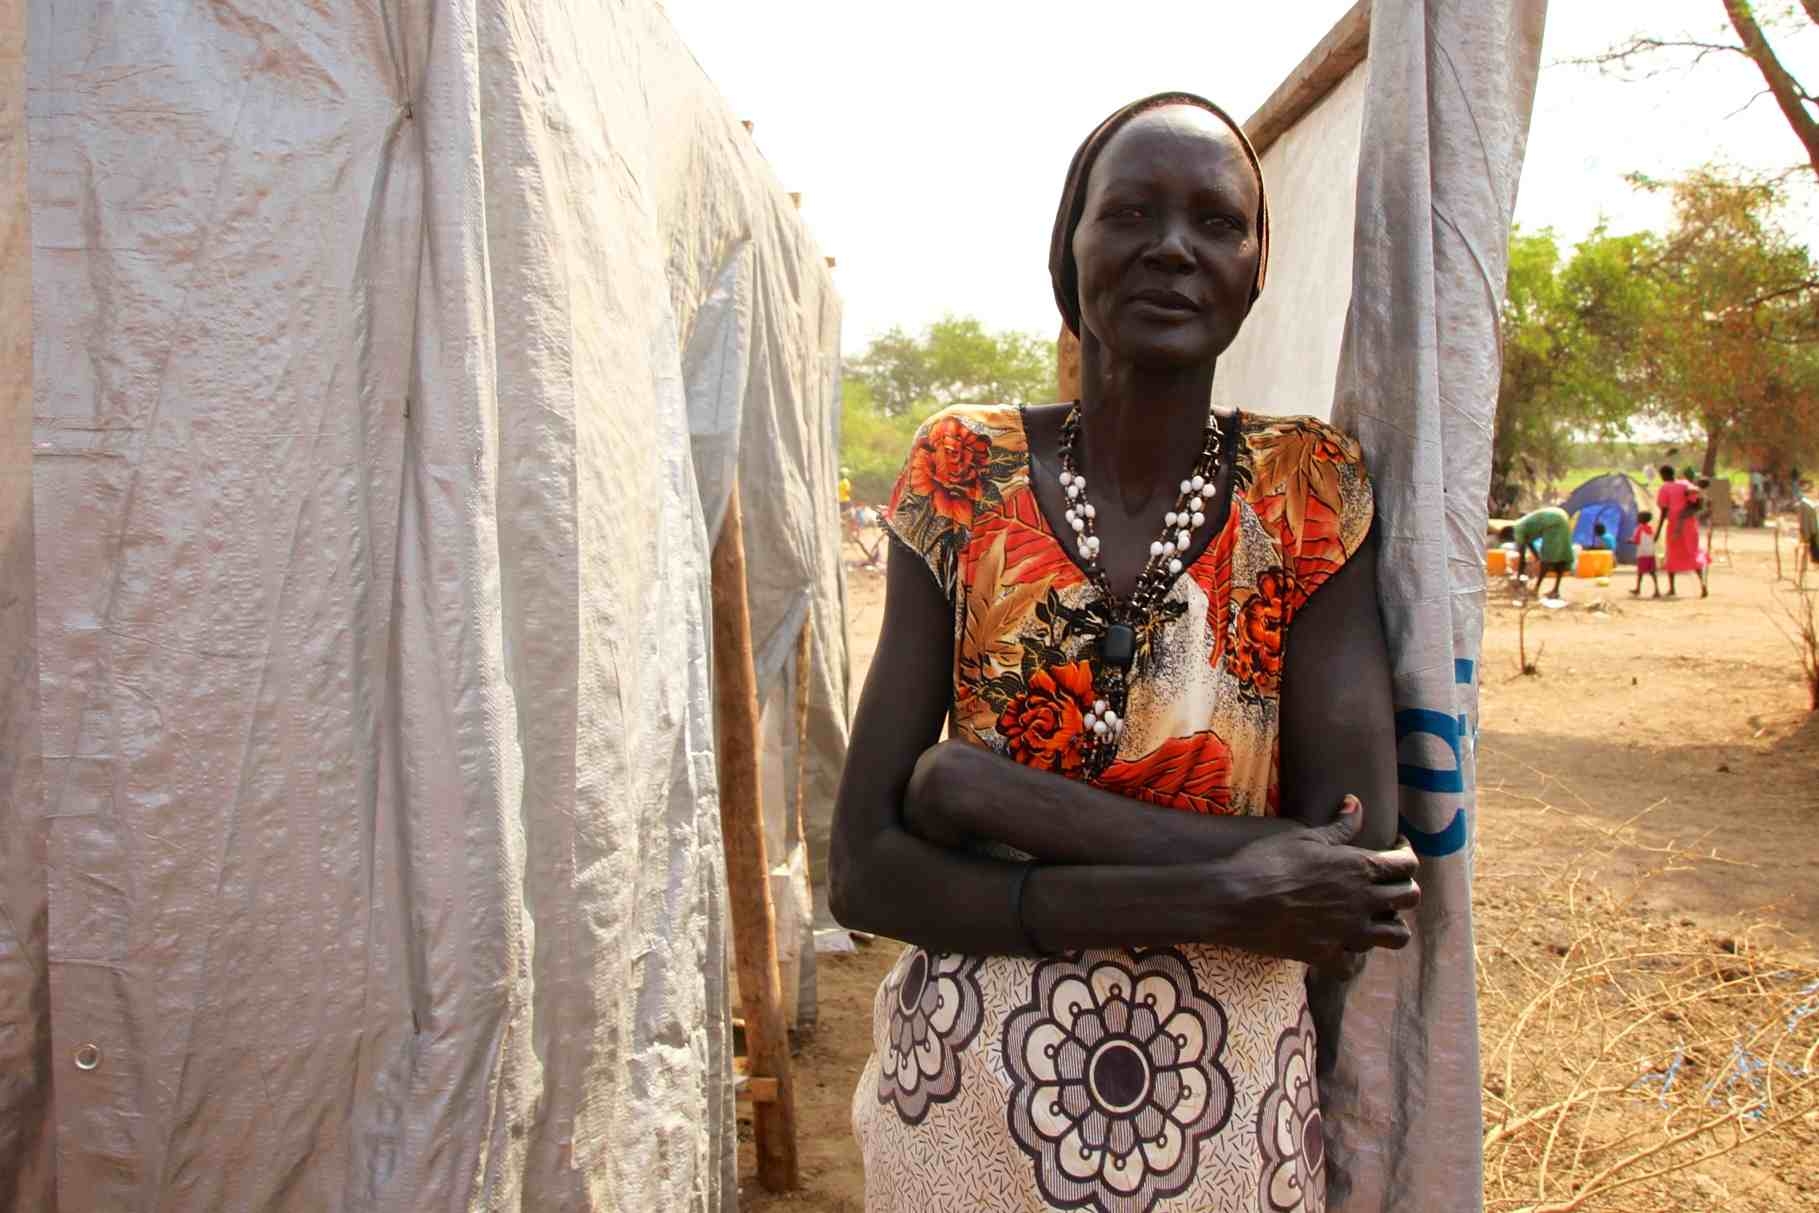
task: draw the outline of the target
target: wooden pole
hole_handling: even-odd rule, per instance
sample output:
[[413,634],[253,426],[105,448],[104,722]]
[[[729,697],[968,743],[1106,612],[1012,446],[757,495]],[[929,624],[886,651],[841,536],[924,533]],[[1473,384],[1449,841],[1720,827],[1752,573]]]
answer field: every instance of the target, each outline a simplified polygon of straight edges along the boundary
[[754,1131],[759,1183],[772,1193],[793,1190],[798,1184],[795,1105],[764,830],[759,772],[760,714],[751,638],[739,489],[735,483],[711,562],[716,734],[722,826],[737,973],[744,1007],[747,1072],[752,1080],[775,1080],[775,1097],[754,1104]]
[[803,848],[805,880],[812,886],[808,863],[808,843],[806,831],[806,783],[810,708],[811,664],[813,653],[813,615],[812,607],[805,617],[798,642],[796,657],[796,796],[794,805],[798,843]]

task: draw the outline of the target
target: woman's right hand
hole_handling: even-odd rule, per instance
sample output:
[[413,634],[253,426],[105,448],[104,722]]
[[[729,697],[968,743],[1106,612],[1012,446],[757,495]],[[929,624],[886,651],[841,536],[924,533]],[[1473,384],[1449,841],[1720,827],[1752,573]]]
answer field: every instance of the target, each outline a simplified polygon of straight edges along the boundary
[[1365,816],[1356,797],[1350,797],[1331,823],[1264,838],[1243,848],[1228,860],[1243,916],[1251,925],[1246,949],[1324,966],[1376,947],[1402,949],[1412,934],[1399,915],[1419,905],[1421,893],[1415,879],[1419,861],[1404,839],[1387,852],[1353,846]]

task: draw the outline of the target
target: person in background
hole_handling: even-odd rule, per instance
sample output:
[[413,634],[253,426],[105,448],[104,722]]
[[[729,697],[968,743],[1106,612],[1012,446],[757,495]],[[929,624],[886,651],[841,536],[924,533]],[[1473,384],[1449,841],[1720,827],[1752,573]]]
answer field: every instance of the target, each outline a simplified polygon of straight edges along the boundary
[[852,504],[852,486],[848,469],[843,467],[840,471],[840,477],[837,487],[838,502],[843,515],[849,512]]
[[1660,597],[1659,579],[1656,567],[1654,514],[1647,510],[1638,512],[1638,524],[1631,539],[1637,550],[1637,582],[1630,594],[1639,598],[1643,576],[1649,576],[1653,587],[1652,597]]
[[1796,504],[1800,539],[1809,562],[1819,562],[1819,501],[1815,501],[1813,480],[1796,481]]
[[1661,515],[1661,535],[1665,550],[1663,563],[1669,579],[1668,597],[1677,597],[1677,576],[1682,573],[1699,574],[1704,562],[1696,516],[1702,500],[1693,483],[1679,479],[1672,465],[1664,464],[1660,469],[1662,484],[1657,493],[1657,505]]
[[1595,523],[1592,540],[1590,546],[1591,550],[1614,550],[1614,543],[1604,523]]
[[[1514,542],[1518,550],[1519,567],[1526,569],[1531,550],[1536,554],[1539,566],[1534,583],[1542,597],[1560,598],[1562,580],[1574,557],[1571,535],[1571,519],[1562,508],[1550,506],[1529,513],[1510,526],[1503,527],[1499,535],[1506,542]],[[1550,572],[1555,576],[1552,596],[1540,591],[1540,586]]]
[[1693,480],[1699,493],[1699,504],[1694,516],[1695,526],[1702,535],[1700,551],[1701,561],[1699,571],[1702,598],[1709,596],[1709,575],[1714,562],[1712,546],[1715,537],[1713,500],[1710,491],[1711,479],[1705,476],[1693,477],[1692,468],[1683,470],[1683,479]]

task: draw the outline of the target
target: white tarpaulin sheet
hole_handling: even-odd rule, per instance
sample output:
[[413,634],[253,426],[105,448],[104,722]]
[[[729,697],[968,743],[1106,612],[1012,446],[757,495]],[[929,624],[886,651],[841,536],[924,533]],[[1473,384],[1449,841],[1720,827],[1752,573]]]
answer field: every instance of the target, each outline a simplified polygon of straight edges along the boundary
[[1261,413],[1329,417],[1350,291],[1349,268],[1352,264],[1359,134],[1367,73],[1361,66],[1351,72],[1307,114],[1259,153],[1270,197],[1271,246],[1268,284],[1231,348],[1220,358],[1214,388],[1215,403]]
[[1402,828],[1422,858],[1423,900],[1412,945],[1400,954],[1374,954],[1347,1003],[1335,1071],[1324,1094],[1333,1210],[1348,1213],[1481,1208],[1481,1096],[1469,881],[1479,654],[1483,629],[1485,532],[1492,427],[1501,366],[1499,315],[1506,281],[1508,241],[1539,63],[1546,0],[1374,0],[1357,180],[1357,213],[1350,310],[1339,367],[1334,421],[1360,438],[1373,476],[1381,531],[1381,596],[1394,667]]
[[[844,738],[845,661],[833,497],[838,308],[822,258],[752,144],[649,0],[414,0],[334,6],[263,0],[205,5],[29,0],[32,353],[31,496],[16,360],[0,378],[0,667],[4,866],[0,873],[0,1205],[37,1210],[726,1209],[734,1200],[720,852],[705,612],[708,540],[735,465],[742,477],[761,692],[793,677],[795,627],[815,614],[808,783],[831,790]],[[0,303],[0,354],[13,354],[25,271],[9,253]],[[0,169],[18,169],[16,88],[0,97]],[[4,48],[17,48],[25,12],[3,0]],[[9,208],[0,251],[23,236]]]

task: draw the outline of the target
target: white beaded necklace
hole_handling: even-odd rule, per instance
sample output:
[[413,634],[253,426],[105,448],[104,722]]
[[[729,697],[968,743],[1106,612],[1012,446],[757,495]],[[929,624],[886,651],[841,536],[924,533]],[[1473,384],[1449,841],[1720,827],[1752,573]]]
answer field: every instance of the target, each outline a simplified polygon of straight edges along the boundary
[[1064,517],[1071,530],[1085,572],[1101,595],[1106,623],[1097,641],[1106,687],[1083,716],[1083,739],[1089,772],[1097,776],[1111,763],[1123,732],[1130,671],[1137,657],[1139,636],[1183,569],[1197,531],[1205,524],[1223,450],[1223,434],[1218,417],[1209,413],[1201,451],[1190,477],[1181,481],[1175,508],[1166,513],[1160,536],[1150,544],[1149,555],[1128,600],[1114,593],[1099,558],[1101,542],[1095,531],[1096,508],[1087,495],[1087,479],[1079,472],[1075,456],[1081,425],[1077,401],[1063,421],[1060,438],[1060,483],[1068,501]]

